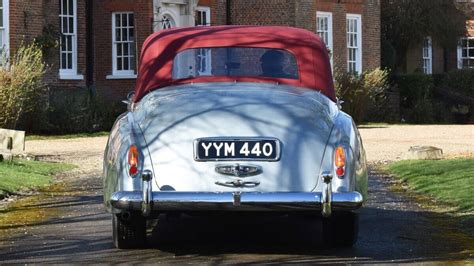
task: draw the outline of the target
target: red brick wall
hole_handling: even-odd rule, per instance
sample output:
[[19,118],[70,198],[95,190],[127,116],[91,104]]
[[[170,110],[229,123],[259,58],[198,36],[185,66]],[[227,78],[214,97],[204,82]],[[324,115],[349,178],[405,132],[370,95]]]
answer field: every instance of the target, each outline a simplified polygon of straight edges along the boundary
[[363,67],[363,71],[370,70],[375,68],[380,67],[381,49],[380,44],[381,46],[380,8],[380,0],[364,0],[363,10],[362,17],[362,37]]
[[211,25],[225,25],[226,23],[226,6],[227,0],[210,0],[206,1],[202,0],[199,0],[198,5],[209,6],[211,11]]
[[102,1],[94,1],[93,11],[94,25],[94,45],[95,55],[94,76],[97,92],[112,100],[117,101],[124,99],[129,91],[133,89],[135,85],[135,79],[118,79],[114,80],[106,79],[106,75],[112,75],[112,12],[133,12],[135,20],[135,34],[139,52],[144,41],[152,32],[153,10],[153,1],[149,0],[104,0]]
[[[43,34],[44,27],[51,25],[58,33],[60,29],[59,18],[60,0],[39,0],[35,1],[21,0],[10,0],[10,47],[11,53],[14,53],[22,42],[27,43],[31,42],[37,37]],[[48,65],[48,69],[44,79],[51,87],[72,87],[85,86],[86,60],[86,25],[85,0],[77,0],[77,44],[78,53],[77,64],[78,74],[84,74],[84,80],[59,80],[59,47],[50,48],[45,50],[45,60]]]
[[346,30],[346,16],[348,13],[353,14],[361,14],[362,26],[362,71],[370,70],[380,66],[380,4],[379,0],[343,0],[339,1],[335,0],[315,0],[316,4],[316,9],[319,11],[332,12],[333,20],[333,55],[334,69],[341,71],[347,71],[347,53]]
[[251,0],[231,0],[231,24],[236,25],[272,25],[295,26],[295,0],[261,0],[257,1]]

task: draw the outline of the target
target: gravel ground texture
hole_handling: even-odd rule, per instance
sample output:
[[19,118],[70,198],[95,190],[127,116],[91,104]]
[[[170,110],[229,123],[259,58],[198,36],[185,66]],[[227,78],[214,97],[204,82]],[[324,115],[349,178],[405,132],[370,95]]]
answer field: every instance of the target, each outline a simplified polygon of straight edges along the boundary
[[360,130],[367,156],[369,162],[402,160],[411,146],[433,146],[442,149],[445,157],[449,158],[456,157],[474,157],[474,125],[401,125],[379,126],[376,125],[372,126],[362,126]]

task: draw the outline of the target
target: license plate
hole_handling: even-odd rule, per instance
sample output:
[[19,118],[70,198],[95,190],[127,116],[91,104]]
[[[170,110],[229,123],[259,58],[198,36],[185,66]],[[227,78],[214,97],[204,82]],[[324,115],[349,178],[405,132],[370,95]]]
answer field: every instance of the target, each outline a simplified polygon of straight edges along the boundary
[[200,139],[197,139],[194,144],[194,153],[196,161],[229,161],[233,160],[252,161],[278,161],[280,158],[280,143],[279,139],[269,138],[211,138],[204,138]]

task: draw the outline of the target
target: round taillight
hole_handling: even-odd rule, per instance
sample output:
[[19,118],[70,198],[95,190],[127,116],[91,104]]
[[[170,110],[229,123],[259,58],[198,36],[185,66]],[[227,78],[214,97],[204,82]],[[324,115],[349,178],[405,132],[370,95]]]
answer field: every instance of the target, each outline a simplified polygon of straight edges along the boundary
[[344,174],[344,168],[337,168],[336,170],[336,174],[338,177],[342,177]]

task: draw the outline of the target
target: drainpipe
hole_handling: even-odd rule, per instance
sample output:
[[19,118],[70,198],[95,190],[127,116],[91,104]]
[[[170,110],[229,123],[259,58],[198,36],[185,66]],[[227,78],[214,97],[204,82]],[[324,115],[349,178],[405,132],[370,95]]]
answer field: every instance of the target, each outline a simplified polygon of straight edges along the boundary
[[94,78],[94,50],[93,27],[93,0],[86,0],[86,85],[90,90],[92,95],[96,94],[95,93]]
[[230,25],[232,24],[231,17],[231,0],[226,0],[226,25]]

